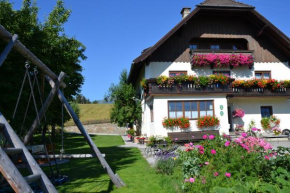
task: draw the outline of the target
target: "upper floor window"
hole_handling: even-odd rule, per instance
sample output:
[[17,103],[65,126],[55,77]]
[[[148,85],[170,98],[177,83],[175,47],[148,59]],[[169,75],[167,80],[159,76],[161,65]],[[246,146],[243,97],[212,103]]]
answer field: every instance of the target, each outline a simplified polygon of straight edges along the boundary
[[255,71],[255,78],[262,79],[271,79],[271,72],[269,71]]
[[228,76],[230,76],[230,71],[213,71],[213,74],[220,74]]
[[213,50],[219,50],[220,48],[220,46],[218,45],[210,45],[210,49]]
[[193,49],[197,49],[198,48],[196,44],[192,44],[188,46],[190,47],[188,48]]
[[173,76],[183,75],[187,75],[187,71],[169,71],[169,75],[170,77]]
[[212,116],[214,115],[213,104],[215,102],[211,101],[169,101],[168,104],[168,117],[170,118],[174,118],[185,117],[191,119],[196,119],[200,117],[207,116]]
[[232,49],[235,50],[241,50],[241,46],[239,45],[233,45]]

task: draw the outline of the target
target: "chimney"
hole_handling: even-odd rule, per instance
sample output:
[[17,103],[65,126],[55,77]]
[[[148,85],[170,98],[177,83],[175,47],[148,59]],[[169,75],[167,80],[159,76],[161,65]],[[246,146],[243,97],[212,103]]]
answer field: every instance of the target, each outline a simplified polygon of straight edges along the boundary
[[187,7],[183,8],[181,11],[182,19],[184,19],[190,12],[191,8]]

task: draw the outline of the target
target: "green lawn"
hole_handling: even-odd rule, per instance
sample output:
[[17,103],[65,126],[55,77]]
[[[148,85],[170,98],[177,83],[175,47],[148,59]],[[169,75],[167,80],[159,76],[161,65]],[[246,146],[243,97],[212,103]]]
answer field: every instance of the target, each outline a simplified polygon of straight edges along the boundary
[[[111,109],[113,106],[113,104],[79,104],[80,110],[80,115],[79,117],[82,123],[83,121],[84,125],[86,122],[93,122],[106,120],[110,120],[110,113]],[[73,121],[72,119],[65,123],[65,126],[74,125]]]
[[[175,176],[166,176],[156,173],[142,156],[139,149],[135,148],[121,148],[116,146],[125,144],[120,136],[92,136],[93,139],[102,153],[106,154],[106,159],[114,172],[118,173],[121,178],[128,186],[118,189],[112,184],[105,170],[101,166],[97,158],[83,159],[72,159],[69,163],[65,164],[59,165],[61,174],[69,176],[69,182],[57,187],[59,192],[105,192],[128,193],[133,192],[148,193],[155,192],[159,193],[166,192],[176,192],[177,184],[174,182],[181,182],[181,178],[177,180]],[[86,142],[81,135],[66,134],[65,143],[65,153],[92,153]],[[42,168],[48,173],[49,173],[48,168]],[[57,145],[56,149],[59,149],[59,145]],[[58,138],[58,143],[61,141]],[[56,150],[57,153],[60,150]]]

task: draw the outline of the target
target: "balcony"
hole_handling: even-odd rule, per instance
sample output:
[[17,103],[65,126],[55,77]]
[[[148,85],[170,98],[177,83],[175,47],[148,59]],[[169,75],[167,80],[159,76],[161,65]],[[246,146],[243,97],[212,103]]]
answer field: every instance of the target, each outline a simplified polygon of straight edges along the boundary
[[290,88],[281,88],[274,91],[270,89],[264,88],[233,88],[231,82],[227,85],[217,84],[213,84],[205,86],[197,86],[192,83],[188,82],[184,82],[180,85],[176,83],[171,86],[159,86],[156,81],[156,79],[147,79],[148,87],[146,94],[148,98],[149,96],[162,95],[174,95],[187,94],[194,95],[217,94],[225,94],[230,97],[290,97]]

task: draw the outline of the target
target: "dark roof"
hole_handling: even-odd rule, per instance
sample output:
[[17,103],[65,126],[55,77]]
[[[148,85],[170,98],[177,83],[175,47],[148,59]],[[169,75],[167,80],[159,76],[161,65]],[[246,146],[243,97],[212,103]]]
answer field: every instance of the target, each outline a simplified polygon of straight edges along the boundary
[[253,6],[249,5],[233,0],[206,0],[203,2],[196,6],[201,6],[199,7],[206,6],[210,6],[227,7],[231,7],[248,8],[254,8]]
[[[172,29],[156,43],[156,44],[149,48],[144,50],[141,55],[134,59],[130,70],[129,77],[128,77],[130,82],[133,81],[131,76],[136,76],[136,74],[134,75],[132,74],[136,73],[137,68],[141,69],[142,62],[143,62],[157,49],[166,41],[178,30],[192,18],[198,12],[203,9],[214,7],[217,9],[232,8],[241,9],[248,8],[248,11],[252,12],[256,17],[266,25],[268,26],[267,30],[269,29],[275,34],[284,40],[283,43],[290,51],[290,39],[282,32],[277,28],[269,21],[256,11],[252,6],[245,4],[232,0],[206,0],[200,4],[187,16],[183,19]],[[228,3],[228,5],[220,6],[223,2],[224,4]],[[212,3],[210,4],[216,3],[213,5],[206,5],[208,4]]]

